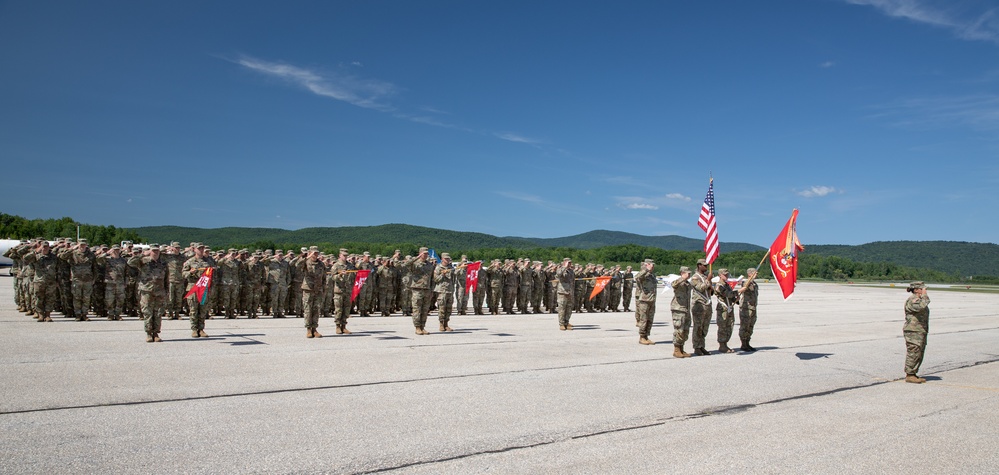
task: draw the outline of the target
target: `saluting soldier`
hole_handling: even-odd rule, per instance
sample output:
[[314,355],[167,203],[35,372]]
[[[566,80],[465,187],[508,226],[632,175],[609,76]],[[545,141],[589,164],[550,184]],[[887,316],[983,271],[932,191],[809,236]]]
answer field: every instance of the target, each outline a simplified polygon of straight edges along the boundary
[[574,296],[576,280],[575,273],[571,258],[564,257],[562,264],[556,272],[558,303],[557,303],[559,323],[560,330],[572,330],[570,319],[574,306]]
[[623,312],[630,312],[630,304],[633,298],[634,288],[633,286],[634,282],[634,275],[632,271],[632,266],[627,266],[622,275],[622,296]]
[[[206,247],[200,243],[196,243],[194,249],[195,254],[184,263],[182,271],[187,280],[186,291],[190,291],[195,285],[208,268],[213,267],[213,262],[209,261],[206,252]],[[187,298],[190,325],[192,332],[192,337],[197,338],[207,338],[208,334],[204,331],[205,325],[205,321],[209,315],[210,302],[202,303],[196,294],[193,294]]]
[[23,262],[31,267],[33,274],[34,312],[39,322],[52,322],[51,313],[55,306],[58,293],[58,267],[60,259],[53,254],[49,242],[41,240],[32,248],[21,249]]
[[734,325],[734,306],[738,299],[738,294],[728,283],[729,273],[727,269],[722,268],[718,270],[719,278],[719,282],[714,285],[714,293],[717,298],[716,308],[717,338],[720,353],[731,353],[735,351],[730,349],[727,344],[731,338]]
[[165,254],[161,252],[161,258],[167,266],[167,278],[168,284],[166,312],[168,318],[172,320],[178,320],[183,308],[183,297],[187,283],[182,271],[184,262],[188,259],[184,255],[180,253],[180,242],[172,242],[166,250]]
[[[674,331],[673,335],[674,351],[673,356],[676,358],[688,358],[692,355],[684,351],[684,344],[688,338],[691,325],[690,308],[690,303],[692,290],[692,286],[690,282],[691,273],[689,267],[685,266],[680,266],[680,276],[674,280],[671,285],[674,295],[671,304],[671,313]],[[636,287],[636,300],[638,295],[638,290]]]
[[86,239],[80,238],[76,245],[63,251],[60,256],[69,263],[70,267],[72,283],[71,287],[72,295],[72,311],[77,321],[88,321],[87,313],[90,307],[96,268],[96,256],[89,248]]
[[907,291],[912,294],[904,304],[905,320],[903,331],[906,346],[905,372],[906,376],[905,381],[911,383],[925,383],[926,379],[918,376],[917,374],[923,360],[927,340],[930,299],[924,282],[913,282],[908,286]]
[[322,336],[317,330],[321,311],[320,307],[322,300],[326,274],[326,266],[319,258],[319,251],[317,246],[311,246],[308,251],[307,258],[298,262],[300,272],[303,277],[302,286],[303,313],[307,332],[307,338],[321,338]]
[[437,265],[434,271],[434,289],[438,296],[437,305],[440,328],[440,332],[447,332],[454,331],[448,325],[452,309],[454,298],[454,285],[455,274],[453,265],[449,253],[441,253],[441,263]]
[[354,265],[348,261],[348,250],[344,248],[340,248],[337,261],[333,263],[329,271],[333,278],[334,292],[333,296],[334,314],[336,329],[336,334],[350,334],[351,332],[345,328],[350,314],[353,282],[352,273],[355,269]]
[[711,354],[705,348],[705,342],[711,318],[711,295],[712,291],[710,278],[707,274],[707,263],[705,259],[697,259],[697,271],[691,278],[692,291],[691,298],[692,336],[695,355],[707,356]]
[[108,320],[121,320],[124,306],[125,290],[125,282],[127,271],[127,260],[121,256],[121,249],[119,245],[115,243],[111,248],[108,254],[100,257],[99,260],[104,268],[105,292],[105,302]]
[[425,247],[420,247],[418,256],[408,264],[411,280],[413,322],[417,335],[426,335],[430,334],[425,329],[426,323],[432,302],[432,291],[431,286],[433,281],[435,266],[429,259],[429,250]]
[[166,280],[167,266],[159,259],[160,249],[158,245],[154,244],[142,255],[134,256],[128,260],[128,265],[139,271],[137,286],[139,293],[139,302],[145,323],[144,327],[147,334],[146,342],[160,342],[161,323],[166,298],[167,284]]
[[634,277],[637,285],[636,316],[638,320],[639,334],[639,343],[645,345],[654,345],[655,343],[647,338],[650,334],[654,319],[656,309],[657,287],[657,280],[654,271],[654,261],[651,259],[646,259],[642,264],[642,270]]
[[750,344],[751,339],[756,321],[757,313],[758,287],[755,281],[755,277],[758,271],[754,268],[749,268],[746,273],[747,279],[745,283],[739,288],[738,292],[741,296],[740,310],[739,315],[740,327],[739,334],[741,341],[741,350],[750,352],[757,351]]

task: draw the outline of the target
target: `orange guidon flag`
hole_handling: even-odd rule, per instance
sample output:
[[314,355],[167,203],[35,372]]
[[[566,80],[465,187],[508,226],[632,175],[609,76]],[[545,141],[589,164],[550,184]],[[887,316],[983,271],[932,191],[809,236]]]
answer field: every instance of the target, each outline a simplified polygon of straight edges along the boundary
[[781,289],[785,300],[789,298],[793,292],[796,284],[798,252],[805,250],[798,240],[796,229],[796,219],[799,211],[795,208],[790,218],[772,245],[769,250],[769,260],[773,274]]
[[611,279],[611,276],[600,276],[595,278],[595,286],[589,298],[591,300],[603,290]]

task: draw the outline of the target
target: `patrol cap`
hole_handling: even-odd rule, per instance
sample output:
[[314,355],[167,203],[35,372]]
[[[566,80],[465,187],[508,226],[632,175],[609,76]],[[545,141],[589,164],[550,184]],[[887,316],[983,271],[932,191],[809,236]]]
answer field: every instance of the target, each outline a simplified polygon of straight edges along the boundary
[[459,257],[463,260],[467,260],[467,255],[463,254]]
[[300,252],[308,252],[308,248],[304,247],[301,247],[300,250]]
[[172,247],[180,247],[180,243],[178,242],[171,242],[170,245]]
[[364,251],[363,254],[363,256],[370,257],[370,253],[368,251]]
[[340,248],[339,251],[340,254],[349,254],[349,253],[348,249],[344,248]]
[[757,269],[755,268],[748,268],[746,272],[747,275],[757,273]]
[[318,253],[319,251],[318,247],[316,246],[310,246],[308,250],[311,254],[311,252],[315,252]]
[[419,250],[420,253],[429,252],[429,249],[426,247],[420,247]]
[[149,250],[151,251],[155,251],[159,252],[160,250],[160,246],[157,244],[152,244],[149,246]]
[[400,249],[396,249],[395,248],[394,253],[401,253],[401,250]]
[[572,261],[570,257],[565,257],[564,259],[563,257],[563,262],[570,262],[571,264],[571,260]]
[[445,252],[446,253],[443,253],[439,256],[443,259],[451,259],[450,254]]
[[703,259],[698,259],[696,263],[698,265],[708,265],[707,261],[706,260],[702,258]]
[[653,259],[645,259],[643,262],[646,264],[655,264]]
[[910,283],[907,290],[920,289],[926,289],[926,284],[922,281],[916,281],[911,283]]
[[121,249],[120,245],[116,244],[113,244],[110,249],[113,250],[119,250]]
[[728,275],[729,273],[727,268],[722,268],[718,269],[719,276],[720,275],[725,274],[723,275]]
[[78,241],[79,244],[87,244],[87,240],[84,238],[80,238]]
[[226,251],[230,253],[235,253],[236,251],[236,249],[234,248],[230,248]]
[[202,243],[198,242],[197,242],[193,244],[193,245],[194,248],[198,248],[203,249],[207,247]]
[[680,266],[680,270],[679,270],[681,273],[686,272],[690,273],[690,268],[687,266]]

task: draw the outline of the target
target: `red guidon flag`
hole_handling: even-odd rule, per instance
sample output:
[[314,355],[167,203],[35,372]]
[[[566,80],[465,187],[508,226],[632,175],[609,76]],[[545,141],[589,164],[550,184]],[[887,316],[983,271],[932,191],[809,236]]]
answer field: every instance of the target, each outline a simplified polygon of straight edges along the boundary
[[362,287],[371,273],[371,269],[367,269],[363,270],[357,270],[352,291],[351,298],[351,302],[353,302],[359,294]]
[[799,211],[795,208],[790,218],[772,245],[769,250],[769,258],[771,269],[782,291],[785,301],[789,298],[794,291],[796,282],[798,252],[805,250],[798,240],[796,229],[796,219]]
[[466,288],[468,293],[474,293],[477,287],[479,272],[481,268],[481,261],[477,261],[467,265],[466,276]]
[[603,290],[611,279],[611,276],[600,276],[595,278],[595,284],[594,289],[589,297],[590,301]]
[[184,298],[195,295],[200,305],[204,305],[206,302],[209,295],[209,291],[211,284],[214,267],[208,267],[202,274],[191,289],[184,295]]

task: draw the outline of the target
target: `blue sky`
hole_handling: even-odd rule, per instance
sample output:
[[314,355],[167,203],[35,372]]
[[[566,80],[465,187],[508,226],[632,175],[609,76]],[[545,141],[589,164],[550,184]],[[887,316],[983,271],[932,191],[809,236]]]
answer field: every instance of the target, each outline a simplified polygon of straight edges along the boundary
[[799,0],[663,2],[523,1],[108,2],[98,1],[0,1],[0,153],[6,185],[0,211],[32,218],[72,217],[86,223],[132,227],[152,225],[277,227],[356,226],[401,223],[505,236],[560,237],[598,229],[704,238],[696,221],[711,175],[714,179],[720,240],[770,245],[794,208],[800,208],[798,231],[803,244],[856,244],[886,240],[999,241],[999,5],[991,0]]

